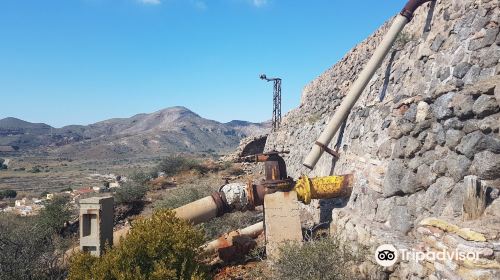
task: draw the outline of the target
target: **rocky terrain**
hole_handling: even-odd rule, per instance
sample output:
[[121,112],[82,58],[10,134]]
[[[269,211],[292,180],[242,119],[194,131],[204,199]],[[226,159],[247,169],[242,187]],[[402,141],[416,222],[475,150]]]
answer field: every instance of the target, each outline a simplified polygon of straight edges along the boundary
[[[390,23],[386,23],[373,34],[350,51],[335,65],[305,87],[300,106],[286,115],[278,132],[269,135],[265,149],[289,150],[290,154],[285,156],[289,174],[296,178],[303,174],[310,176],[321,176],[350,173],[355,175],[355,186],[347,206],[332,211],[331,233],[343,235],[354,243],[374,248],[385,243],[395,244],[400,248],[421,248],[428,251],[445,249],[480,252],[481,259],[476,262],[402,262],[390,269],[380,270],[377,265],[369,262],[360,267],[360,275],[366,278],[421,279],[500,279],[500,201],[492,196],[482,217],[473,221],[463,221],[464,176],[476,174],[483,184],[494,190],[500,188],[500,67],[499,2],[495,0],[439,0],[434,4],[428,3],[418,10],[413,21],[408,24],[396,44],[370,82],[348,117],[344,132],[336,136],[329,147],[339,144],[340,159],[335,160],[326,153],[312,172],[302,166],[303,160],[385,33]],[[325,215],[318,215],[325,202],[316,202],[308,211],[319,221]],[[468,232],[470,227],[477,235],[464,237],[461,231]]]
[[92,159],[132,157],[136,155],[154,155],[160,153],[176,152],[227,151],[235,148],[242,138],[256,134],[261,134],[269,130],[269,123],[260,124],[241,121],[232,121],[228,123],[221,123],[203,118],[186,108],[182,107],[172,107],[149,114],[139,114],[129,118],[110,119],[86,126],[74,125],[58,128],[54,128],[44,124],[35,124],[12,118],[0,119],[0,146],[14,146],[19,148],[20,152],[27,151],[31,153],[43,151],[53,155],[64,157],[79,157]]

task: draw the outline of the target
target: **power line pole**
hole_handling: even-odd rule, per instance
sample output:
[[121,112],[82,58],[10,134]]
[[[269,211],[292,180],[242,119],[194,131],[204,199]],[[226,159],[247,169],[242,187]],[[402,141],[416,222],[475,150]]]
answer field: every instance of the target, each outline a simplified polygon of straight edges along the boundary
[[273,81],[274,86],[273,89],[273,107],[272,126],[272,130],[276,132],[279,128],[281,121],[281,78],[269,78],[264,74],[260,75],[260,79],[268,81]]

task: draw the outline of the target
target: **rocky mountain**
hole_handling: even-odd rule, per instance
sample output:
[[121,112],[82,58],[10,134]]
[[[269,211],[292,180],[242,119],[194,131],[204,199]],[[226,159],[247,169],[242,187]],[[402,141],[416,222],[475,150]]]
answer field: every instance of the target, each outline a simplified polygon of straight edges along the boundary
[[63,156],[81,156],[89,158],[111,158],[135,155],[146,155],[167,152],[227,151],[235,148],[242,138],[256,134],[261,134],[267,132],[270,126],[266,123],[261,124],[242,121],[233,121],[225,124],[203,118],[186,108],[182,107],[172,107],[149,114],[139,114],[129,118],[119,118],[106,120],[86,126],[74,125],[58,128],[54,128],[44,124],[35,124],[12,118],[0,119],[0,145],[9,145],[19,147],[21,151],[29,149],[35,149],[47,151]]
[[[316,217],[316,222],[331,220],[332,234],[343,236],[354,243],[370,246],[372,253],[378,245],[389,243],[403,249],[421,248],[425,251],[460,250],[467,252],[482,252],[479,260],[466,262],[454,260],[438,261],[402,262],[390,269],[383,270],[376,264],[367,261],[360,268],[360,278],[377,279],[500,279],[500,200],[497,195],[490,195],[485,213],[479,219],[464,221],[463,210],[465,191],[464,176],[475,175],[495,194],[500,186],[500,67],[499,2],[492,0],[439,0],[419,8],[414,19],[406,26],[397,43],[369,83],[347,119],[345,130],[334,138],[330,147],[339,144],[340,159],[336,160],[325,153],[312,173],[302,165],[303,160],[388,29],[390,21],[346,54],[340,61],[305,87],[300,106],[286,115],[278,132],[269,134],[265,149],[289,150],[290,154],[285,157],[289,176],[326,176],[332,174],[355,174],[355,186],[347,206],[331,210],[329,201],[318,202],[305,210]],[[474,236],[463,234],[472,228]]]

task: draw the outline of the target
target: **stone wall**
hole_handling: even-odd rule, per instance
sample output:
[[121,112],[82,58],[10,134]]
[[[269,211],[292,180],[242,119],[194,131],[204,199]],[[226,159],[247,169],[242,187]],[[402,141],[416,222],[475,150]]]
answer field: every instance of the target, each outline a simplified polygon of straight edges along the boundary
[[[499,0],[438,0],[434,7],[430,2],[418,10],[413,20],[405,28],[397,43],[371,81],[349,115],[342,138],[335,137],[330,146],[340,142],[340,159],[335,162],[329,154],[324,155],[314,170],[310,171],[302,166],[302,161],[382,38],[390,24],[385,24],[371,36],[350,51],[335,65],[305,87],[300,107],[291,111],[284,117],[280,130],[268,136],[266,150],[290,150],[290,154],[285,157],[290,175],[296,178],[302,174],[313,176],[324,176],[332,174],[355,174],[356,181],[353,193],[346,207],[333,210],[332,229],[346,234],[351,240],[372,246],[388,241],[408,247],[414,246],[423,236],[417,232],[421,220],[427,217],[439,217],[460,227],[466,226],[462,219],[463,178],[467,175],[476,175],[491,187],[500,187],[500,138],[499,134],[500,116],[500,65]],[[477,270],[487,279],[494,279],[499,273],[493,268],[438,264],[421,272],[419,266],[401,266],[393,271],[385,271],[395,277],[410,277],[420,278],[433,277],[453,279],[467,278],[467,274],[460,274],[461,269]],[[499,203],[491,203],[488,211],[493,214],[483,218],[473,225],[478,232],[485,235],[491,246],[500,242],[500,213],[490,209]],[[498,262],[499,249],[497,245],[489,259]],[[307,210],[316,214],[320,205],[317,201]]]

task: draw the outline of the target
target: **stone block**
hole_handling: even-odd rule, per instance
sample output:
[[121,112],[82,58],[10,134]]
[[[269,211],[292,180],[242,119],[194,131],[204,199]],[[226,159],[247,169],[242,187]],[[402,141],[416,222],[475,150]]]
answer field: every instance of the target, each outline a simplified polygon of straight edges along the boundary
[[97,256],[101,256],[104,251],[106,245],[113,245],[113,205],[114,201],[113,197],[93,197],[91,198],[83,199],[79,201],[80,207],[80,249],[85,252],[90,252],[91,255]]
[[268,259],[275,260],[279,257],[279,247],[288,242],[301,242],[303,238],[302,233],[299,215],[299,208],[296,191],[291,191],[289,192],[278,192],[266,195],[264,199],[264,217],[266,246],[266,251]]

